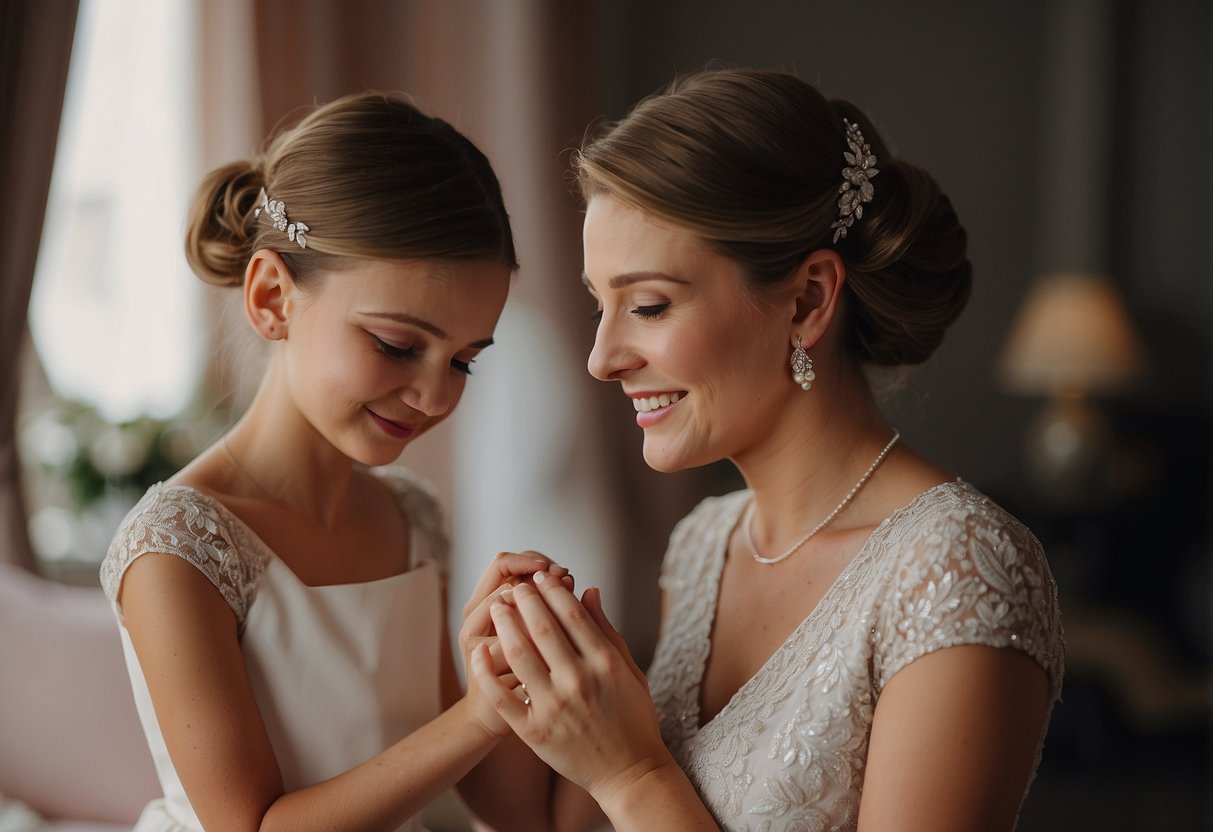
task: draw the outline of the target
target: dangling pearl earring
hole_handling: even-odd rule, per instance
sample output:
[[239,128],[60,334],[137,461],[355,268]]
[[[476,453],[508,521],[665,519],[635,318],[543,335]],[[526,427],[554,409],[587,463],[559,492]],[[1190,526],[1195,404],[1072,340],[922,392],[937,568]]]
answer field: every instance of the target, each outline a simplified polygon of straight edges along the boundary
[[797,336],[797,345],[792,354],[790,362],[794,381],[805,391],[810,390],[815,377],[812,360],[802,346],[802,337]]

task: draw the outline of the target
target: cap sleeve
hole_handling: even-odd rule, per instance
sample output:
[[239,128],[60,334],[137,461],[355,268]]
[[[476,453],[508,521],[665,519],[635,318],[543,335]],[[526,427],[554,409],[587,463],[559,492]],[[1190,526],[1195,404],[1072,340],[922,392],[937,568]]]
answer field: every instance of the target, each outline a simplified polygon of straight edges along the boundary
[[127,515],[113,538],[100,570],[101,585],[122,621],[122,613],[117,597],[125,572],[138,557],[151,552],[173,555],[191,564],[210,580],[235,614],[238,628],[242,629],[256,593],[258,580],[265,568],[267,554],[231,521],[227,513],[217,501],[191,488],[154,485]]
[[961,499],[945,506],[909,532],[892,581],[889,600],[883,607],[877,634],[876,677],[880,689],[902,668],[915,659],[942,648],[959,645],[981,645],[1022,650],[1046,671],[1053,700],[1060,692],[1064,651],[1057,590],[1043,551],[1034,535],[1010,515],[985,499]]

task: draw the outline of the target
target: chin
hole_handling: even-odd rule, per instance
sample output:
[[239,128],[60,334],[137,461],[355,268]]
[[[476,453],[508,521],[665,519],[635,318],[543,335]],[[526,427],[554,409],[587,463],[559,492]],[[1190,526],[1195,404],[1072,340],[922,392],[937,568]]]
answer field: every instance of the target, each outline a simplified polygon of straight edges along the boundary
[[658,447],[646,440],[643,449],[643,457],[645,462],[651,469],[663,473],[673,473],[709,464],[716,461],[716,459],[699,459],[680,452],[676,448]]

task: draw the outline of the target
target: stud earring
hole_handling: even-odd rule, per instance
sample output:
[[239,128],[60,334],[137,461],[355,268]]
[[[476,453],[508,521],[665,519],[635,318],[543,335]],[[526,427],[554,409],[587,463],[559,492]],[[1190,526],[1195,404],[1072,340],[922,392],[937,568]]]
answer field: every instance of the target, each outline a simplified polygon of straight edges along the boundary
[[802,337],[797,336],[797,345],[792,354],[790,362],[794,381],[805,391],[810,390],[815,377],[812,360],[802,346]]

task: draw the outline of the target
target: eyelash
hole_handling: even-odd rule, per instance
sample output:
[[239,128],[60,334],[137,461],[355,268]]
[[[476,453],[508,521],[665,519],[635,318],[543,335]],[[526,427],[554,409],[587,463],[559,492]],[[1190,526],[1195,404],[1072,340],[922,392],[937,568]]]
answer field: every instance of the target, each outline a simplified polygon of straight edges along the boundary
[[[375,336],[372,336],[377,350],[389,358],[398,361],[415,357],[416,351],[412,348],[401,348],[392,345]],[[471,365],[473,361],[466,362],[452,359],[451,364],[453,369],[468,376],[472,375]]]
[[668,307],[670,303],[662,303],[653,305],[639,306],[631,311],[636,317],[644,319],[654,319],[660,316]]
[[[662,303],[662,304],[639,306],[631,310],[632,315],[645,320],[658,318],[668,307],[670,303]],[[596,322],[601,320],[603,313],[603,309],[597,309],[591,315],[591,319]]]

